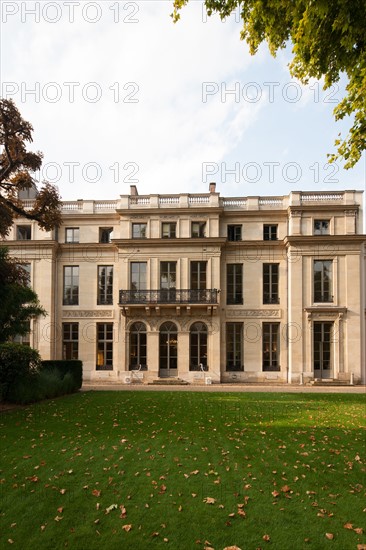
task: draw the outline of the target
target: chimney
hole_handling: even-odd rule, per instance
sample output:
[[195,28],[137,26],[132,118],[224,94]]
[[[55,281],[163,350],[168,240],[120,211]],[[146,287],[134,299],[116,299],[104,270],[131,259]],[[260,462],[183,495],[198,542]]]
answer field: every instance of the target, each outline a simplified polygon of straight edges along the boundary
[[215,193],[216,191],[216,184],[215,182],[211,182],[209,185],[209,192],[211,193]]
[[130,185],[130,196],[138,196],[138,191],[136,185]]

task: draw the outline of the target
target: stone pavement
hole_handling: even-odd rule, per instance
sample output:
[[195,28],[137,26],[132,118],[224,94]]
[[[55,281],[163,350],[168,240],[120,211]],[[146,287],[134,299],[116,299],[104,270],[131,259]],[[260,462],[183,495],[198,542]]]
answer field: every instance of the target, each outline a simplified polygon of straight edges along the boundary
[[223,384],[201,385],[167,385],[121,384],[113,382],[84,381],[82,391],[98,390],[101,391],[151,391],[210,392],[244,392],[251,393],[255,392],[292,393],[344,393],[362,394],[366,396],[366,385],[342,386],[316,386],[288,384],[275,385],[245,384]]

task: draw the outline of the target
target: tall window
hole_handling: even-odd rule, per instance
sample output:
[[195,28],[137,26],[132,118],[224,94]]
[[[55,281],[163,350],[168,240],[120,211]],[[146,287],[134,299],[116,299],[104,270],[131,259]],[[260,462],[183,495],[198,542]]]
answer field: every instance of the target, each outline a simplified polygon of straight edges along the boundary
[[113,236],[113,228],[111,227],[100,227],[99,230],[99,242],[102,243],[110,243]]
[[73,360],[78,359],[79,330],[79,323],[63,323],[62,327],[63,331],[63,337],[62,356],[64,360]]
[[207,363],[207,333],[208,335],[207,327],[204,323],[200,322],[196,322],[191,326],[190,331],[190,370],[193,371],[208,370]]
[[131,262],[130,267],[131,272],[130,274],[131,286],[131,290],[147,290],[147,262]]
[[20,263],[22,264],[17,264],[17,266],[24,270],[26,276],[27,284],[28,287],[31,287],[31,264],[29,263]]
[[21,344],[26,346],[30,346],[31,325],[30,321],[29,320],[27,323],[27,332],[24,334],[20,335],[18,334],[11,338],[11,341],[15,343]]
[[132,226],[132,238],[136,239],[145,238],[146,238],[147,224],[145,223],[133,223]]
[[174,302],[176,298],[176,262],[160,262],[160,276],[161,300],[168,302]]
[[242,290],[243,276],[243,264],[227,264],[227,304],[243,304],[243,294]]
[[204,238],[206,235],[206,222],[192,222],[191,225],[191,236],[194,238]]
[[228,225],[227,228],[227,237],[229,241],[240,241],[242,238],[242,225]]
[[226,371],[244,371],[243,360],[243,323],[226,323]]
[[143,370],[147,370],[147,342],[146,327],[144,323],[140,322],[134,322],[130,329],[130,370],[139,369]]
[[176,238],[176,223],[174,222],[163,222],[162,225],[162,238]]
[[16,228],[16,239],[19,240],[31,240],[31,225],[18,225]]
[[263,361],[263,371],[276,371],[280,370],[279,359],[279,323],[263,323],[262,329],[263,331],[262,344],[263,342],[263,353],[262,357]]
[[278,290],[279,282],[279,264],[263,264],[263,304],[279,304],[279,294]]
[[79,228],[77,227],[74,227],[70,228],[66,228],[65,231],[65,242],[68,243],[79,243]]
[[332,287],[332,278],[333,264],[332,260],[314,260],[314,302],[333,302]]
[[171,322],[166,322],[160,327],[159,338],[159,363],[160,375],[167,376],[177,373],[177,358],[178,357],[177,350],[178,339],[177,326]]
[[278,236],[277,237],[277,232],[278,226],[273,224],[264,224],[263,227],[263,240],[277,240]]
[[113,370],[113,323],[97,323],[97,359],[96,370]]
[[192,261],[190,265],[191,271],[191,289],[196,290],[202,290],[206,289],[206,282],[207,262],[203,261]]
[[113,303],[113,266],[98,266],[98,294],[97,303],[98,305],[111,304]]
[[79,301],[79,266],[64,266],[64,286],[63,301],[63,305],[78,305]]
[[329,235],[330,224],[329,220],[314,220],[314,235]]
[[333,322],[314,322],[313,327],[313,357],[314,375],[317,377],[329,377],[330,375],[332,366],[331,347],[333,328]]

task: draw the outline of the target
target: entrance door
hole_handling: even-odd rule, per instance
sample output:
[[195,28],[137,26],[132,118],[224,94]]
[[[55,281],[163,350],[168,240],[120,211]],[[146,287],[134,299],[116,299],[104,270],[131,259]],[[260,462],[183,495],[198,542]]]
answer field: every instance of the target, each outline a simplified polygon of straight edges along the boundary
[[166,322],[160,327],[159,342],[159,377],[172,377],[177,376],[177,347],[178,339],[177,328],[175,324],[171,322]]
[[332,364],[332,346],[333,322],[314,322],[313,329],[313,356],[314,378],[331,378],[333,373]]

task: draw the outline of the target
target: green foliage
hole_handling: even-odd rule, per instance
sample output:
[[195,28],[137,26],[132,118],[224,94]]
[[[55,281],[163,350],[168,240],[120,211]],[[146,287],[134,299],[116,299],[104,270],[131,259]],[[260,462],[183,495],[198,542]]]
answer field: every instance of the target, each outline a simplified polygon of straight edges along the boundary
[[[342,73],[348,77],[347,94],[334,110],[335,119],[339,120],[351,115],[351,126],[348,137],[336,139],[337,153],[330,155],[330,163],[339,158],[345,159],[345,169],[350,168],[356,164],[366,147],[366,3],[362,0],[307,1],[303,0],[277,0],[270,2],[266,0],[203,0],[208,14],[218,13],[223,20],[239,7],[243,24],[241,39],[246,41],[252,54],[256,53],[260,44],[266,41],[273,56],[291,40],[294,56],[289,66],[290,74],[306,84],[310,78],[324,79],[324,89],[328,88],[338,81]],[[174,0],[174,11],[172,15],[175,22],[179,20],[181,8],[190,0]]]
[[42,362],[42,370],[50,370],[57,369],[63,379],[68,375],[72,376],[73,384],[73,391],[76,391],[81,388],[82,384],[82,361],[78,360],[47,360]]
[[0,228],[0,236],[7,236],[16,216],[21,216],[31,220],[36,220],[41,228],[48,230],[61,225],[61,205],[60,196],[56,187],[47,182],[43,182],[43,187],[38,191],[32,208],[25,210],[22,202],[18,197],[19,191],[32,188],[36,189],[35,172],[39,170],[42,164],[42,153],[27,151],[27,144],[33,141],[32,135],[33,127],[29,122],[23,120],[20,113],[12,100],[0,99]]
[[39,371],[41,364],[41,359],[37,351],[29,347],[20,344],[12,343],[4,343],[0,345],[0,396],[2,400],[8,400],[12,391],[17,384],[21,383],[29,386],[36,377]]
[[42,307],[39,302],[37,295],[27,284],[27,275],[22,267],[16,264],[16,260],[10,258],[6,247],[0,247],[0,343],[4,342],[17,335],[25,335],[29,330],[29,320],[40,315],[46,315],[46,311]]

